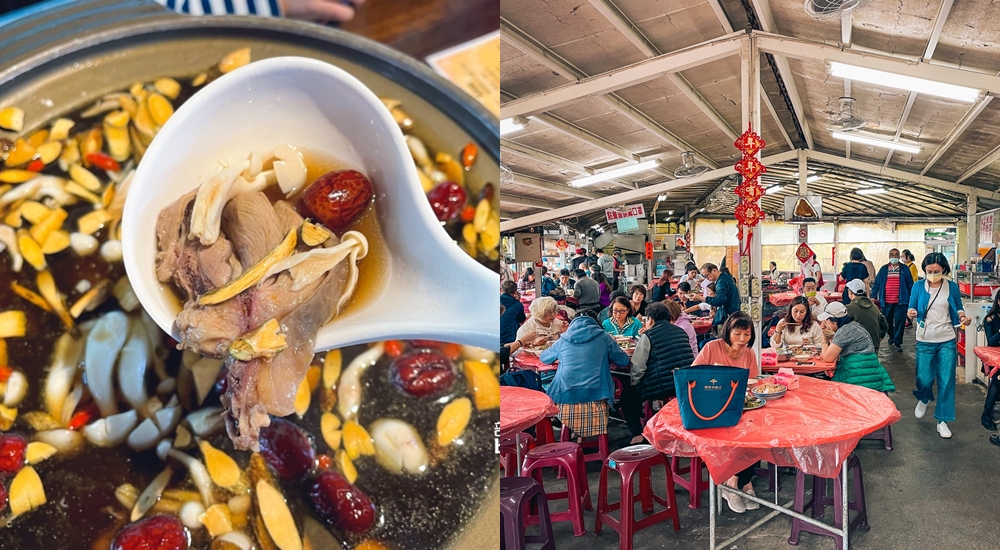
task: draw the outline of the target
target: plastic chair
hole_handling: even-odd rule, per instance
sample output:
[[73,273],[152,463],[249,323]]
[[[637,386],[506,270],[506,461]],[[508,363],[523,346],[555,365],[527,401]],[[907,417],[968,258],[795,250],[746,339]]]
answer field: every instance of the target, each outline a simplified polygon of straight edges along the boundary
[[[634,533],[651,525],[672,518],[675,532],[680,530],[680,524],[671,471],[666,457],[648,445],[635,445],[618,450],[612,453],[602,466],[600,478],[595,533],[600,534],[602,525],[606,524],[620,534],[619,550],[631,550]],[[651,469],[659,464],[664,467],[666,478],[666,494],[664,499],[653,493],[651,482]],[[608,470],[617,470],[621,477],[620,501],[608,504]],[[642,511],[649,516],[637,521],[634,516],[634,507],[636,496],[642,504]],[[639,495],[634,495],[633,486],[636,479],[638,473]],[[664,506],[663,510],[653,513],[654,502]],[[620,519],[615,519],[610,513],[620,509]]]
[[[887,425],[881,429],[866,435],[861,438],[863,440],[882,440],[884,444],[885,449],[890,451],[893,450],[892,436],[891,429],[891,425]],[[888,397],[888,392],[884,392]]]
[[[833,506],[835,513],[834,527],[841,528],[844,524],[843,512],[840,504],[842,500],[842,482],[839,474],[834,481],[834,494],[832,498],[827,496],[826,489],[827,478],[814,476],[812,495],[808,504],[804,499],[805,476],[799,469],[796,474],[796,490],[794,500],[794,510],[803,514],[806,508],[812,508],[812,518],[823,518],[827,506]],[[854,500],[848,502],[848,510],[856,512],[855,518],[848,522],[849,527],[848,532],[852,532],[860,525],[866,532],[870,530],[867,517],[861,464],[858,456],[852,453],[848,459],[848,471],[853,473],[853,484]],[[842,537],[793,517],[790,537],[787,542],[792,545],[798,545],[800,532],[808,532],[834,538],[839,549],[842,545]]]
[[[709,483],[708,479],[704,479],[701,473],[703,469],[707,471],[707,468],[702,460],[698,457],[692,457],[688,466],[680,467],[680,457],[671,457],[671,470],[673,482],[689,492],[689,508],[696,509],[700,508],[701,493],[709,489]],[[690,474],[688,479],[682,478],[683,474]]]
[[[553,513],[550,516],[552,524],[559,521],[572,521],[575,536],[584,535],[583,509],[591,510],[592,506],[582,449],[580,444],[569,442],[540,445],[525,454],[521,472],[522,477],[531,477],[543,487],[541,468],[555,466],[567,472],[567,492],[546,493],[548,500],[568,499],[568,511]],[[531,525],[537,523],[538,519],[530,516],[526,520],[526,524]]]
[[512,437],[501,438],[500,443],[500,466],[504,471],[504,477],[516,477],[520,472],[521,464],[515,464],[518,449],[515,445],[515,436],[520,447],[520,453],[522,457],[530,450],[536,447],[535,440],[530,434],[521,432]]
[[[585,452],[584,457],[585,462],[594,462],[598,461],[602,463],[606,460],[609,455],[609,441],[606,433],[592,438],[585,438],[581,444]],[[560,441],[565,442],[572,441],[571,432],[568,426],[563,424],[560,435]],[[593,450],[597,451],[586,455],[586,450]]]
[[[541,550],[555,550],[555,543],[546,496],[540,485],[533,478],[515,477],[501,478],[500,497],[503,545],[503,550],[524,550],[527,543],[542,543]],[[525,508],[529,503],[538,510],[538,522],[541,528],[541,535],[526,535]]]

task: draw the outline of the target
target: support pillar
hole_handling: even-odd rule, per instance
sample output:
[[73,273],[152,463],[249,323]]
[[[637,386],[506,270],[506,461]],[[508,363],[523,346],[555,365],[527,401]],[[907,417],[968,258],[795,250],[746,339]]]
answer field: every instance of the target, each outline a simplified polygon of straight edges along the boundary
[[[761,133],[760,110],[760,54],[757,47],[755,35],[749,34],[741,41],[741,85],[742,131],[750,125],[756,133]],[[759,361],[762,339],[763,341],[761,317],[763,313],[761,283],[762,269],[762,226],[758,224],[750,240],[749,257],[745,258],[741,255],[740,266],[734,266],[733,271],[740,270],[740,280],[748,280],[749,298],[744,300],[749,303],[750,313],[754,321],[755,332],[758,336],[755,340],[754,351]],[[749,261],[750,278],[745,277],[741,268],[745,261]],[[760,151],[755,155],[760,159]]]

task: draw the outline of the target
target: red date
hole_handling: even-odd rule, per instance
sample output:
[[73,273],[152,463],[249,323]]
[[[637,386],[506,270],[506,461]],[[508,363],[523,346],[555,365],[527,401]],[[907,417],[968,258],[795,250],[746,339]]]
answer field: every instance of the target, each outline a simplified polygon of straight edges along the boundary
[[0,473],[12,474],[17,472],[22,466],[24,462],[24,455],[27,445],[27,441],[22,437],[18,435],[8,434],[6,435],[0,434]]
[[317,511],[328,523],[341,530],[357,533],[365,532],[375,523],[376,509],[371,499],[336,471],[325,471],[314,480],[310,489],[309,494],[314,507]]
[[442,392],[450,388],[455,379],[455,375],[450,362],[446,357],[436,352],[425,350],[403,355],[392,362],[390,370],[393,383],[403,391],[415,397],[423,397]]
[[312,444],[307,435],[299,428],[291,422],[278,418],[272,418],[270,426],[260,429],[260,452],[267,463],[285,480],[296,480],[309,471],[315,463],[315,452]]
[[454,182],[446,181],[431,189],[427,194],[427,196],[435,215],[439,221],[444,222],[453,219],[459,215],[466,204],[467,197],[466,192],[462,186]]
[[125,526],[116,536],[111,546],[111,550],[184,550],[190,547],[190,538],[188,532],[177,518],[165,515],[156,515]]
[[338,233],[344,230],[360,216],[372,201],[374,195],[371,182],[362,174],[352,169],[327,173],[308,186],[297,205],[298,212],[306,217],[317,220],[330,230]]

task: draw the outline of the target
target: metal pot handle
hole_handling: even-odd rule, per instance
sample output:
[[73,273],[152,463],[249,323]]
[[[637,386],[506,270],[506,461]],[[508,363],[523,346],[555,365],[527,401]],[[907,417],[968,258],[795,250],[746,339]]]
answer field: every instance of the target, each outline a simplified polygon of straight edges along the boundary
[[0,17],[0,42],[3,46],[0,50],[0,84],[20,74],[24,65],[35,65],[27,62],[40,53],[51,48],[51,44],[64,40],[68,36],[88,34],[98,29],[115,27],[127,22],[183,17],[168,10],[152,0],[49,0]]

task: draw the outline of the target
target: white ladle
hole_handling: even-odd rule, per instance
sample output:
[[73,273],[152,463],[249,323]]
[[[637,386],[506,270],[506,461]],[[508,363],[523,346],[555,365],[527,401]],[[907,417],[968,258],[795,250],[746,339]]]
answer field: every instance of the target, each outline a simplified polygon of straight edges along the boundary
[[[356,304],[321,328],[316,341],[316,351],[387,339],[432,339],[495,349],[499,343],[499,276],[472,259],[451,240],[435,217],[420,184],[401,131],[376,95],[350,74],[325,62],[286,56],[252,63],[212,82],[181,106],[163,127],[141,161],[130,188],[123,213],[122,238],[125,268],[141,305],[164,331],[178,337],[174,323],[179,307],[155,276],[155,226],[160,211],[213,175],[221,161],[240,162],[253,150],[268,158],[276,145],[289,143],[308,151],[321,152],[367,175],[375,187],[377,217],[387,245],[388,266],[379,289],[364,303]],[[380,274],[360,272],[360,277],[376,277]]]

